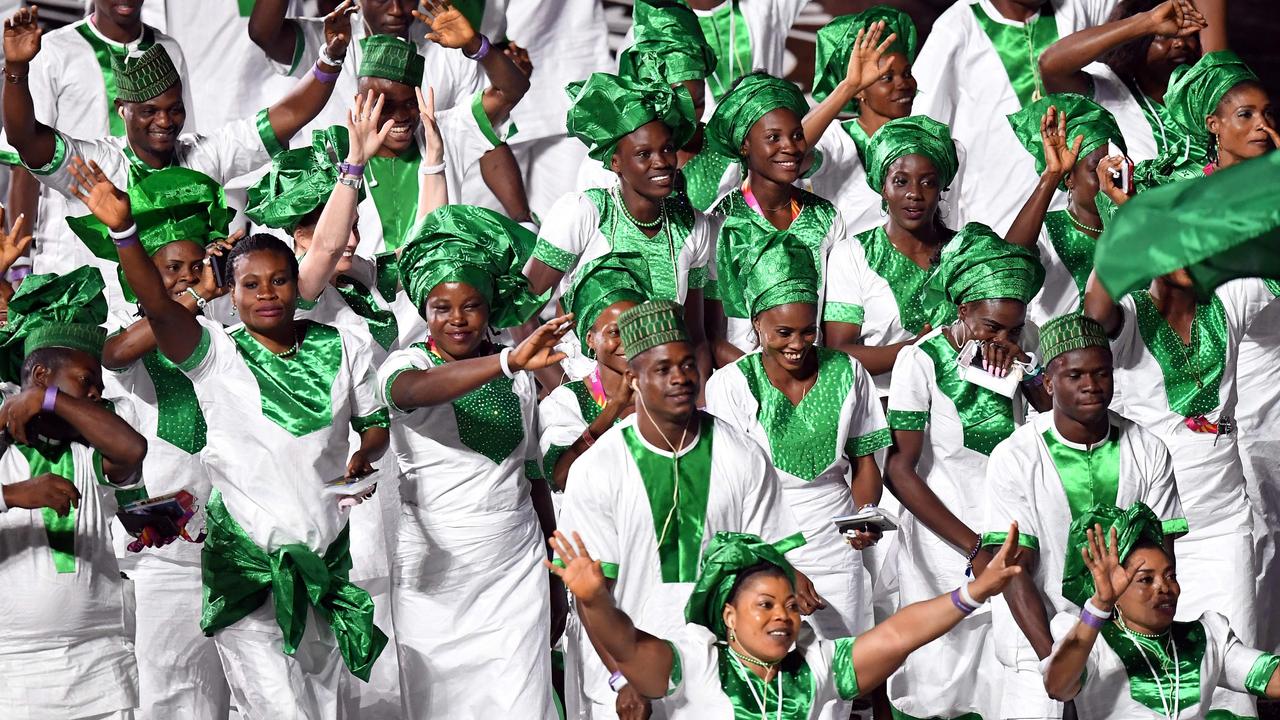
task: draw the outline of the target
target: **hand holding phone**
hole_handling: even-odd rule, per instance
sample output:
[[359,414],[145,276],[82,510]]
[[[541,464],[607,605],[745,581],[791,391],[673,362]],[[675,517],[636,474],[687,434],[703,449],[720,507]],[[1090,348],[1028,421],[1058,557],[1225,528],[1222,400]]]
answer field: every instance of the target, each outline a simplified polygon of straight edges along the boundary
[[1108,141],[1107,152],[1107,157],[1122,157],[1125,161],[1118,167],[1109,172],[1114,186],[1127,195],[1131,194],[1134,168],[1134,163],[1128,157],[1123,150],[1112,141]]

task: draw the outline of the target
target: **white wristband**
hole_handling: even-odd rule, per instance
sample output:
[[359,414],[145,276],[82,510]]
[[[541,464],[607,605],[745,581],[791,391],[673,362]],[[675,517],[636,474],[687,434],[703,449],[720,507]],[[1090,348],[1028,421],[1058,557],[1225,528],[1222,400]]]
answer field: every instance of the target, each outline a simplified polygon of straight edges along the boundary
[[420,164],[419,171],[419,175],[431,175],[442,174],[446,168],[446,164],[442,161],[441,163],[432,165]]
[[981,607],[984,604],[975,600],[970,593],[969,588],[970,583],[961,583],[958,589],[960,597],[962,601],[975,608]]
[[138,229],[136,223],[134,223],[123,231],[117,232],[108,228],[109,235],[112,240],[124,240],[136,234]]
[[1100,620],[1105,621],[1111,620],[1114,611],[1112,612],[1105,612],[1098,608],[1092,603],[1092,599],[1090,598],[1086,600],[1083,606],[1083,611]]
[[500,365],[503,373],[507,378],[515,378],[515,372],[511,370],[508,361],[508,357],[512,352],[512,348],[508,347],[504,347],[499,354]]

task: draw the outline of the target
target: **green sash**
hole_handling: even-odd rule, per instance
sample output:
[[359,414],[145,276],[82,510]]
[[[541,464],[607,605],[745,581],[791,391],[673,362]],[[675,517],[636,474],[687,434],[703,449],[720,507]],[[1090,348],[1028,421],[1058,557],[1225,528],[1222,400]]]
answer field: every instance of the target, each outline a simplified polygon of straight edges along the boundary
[[1035,19],[1020,25],[1010,25],[991,18],[980,4],[975,2],[970,6],[978,24],[990,40],[1005,71],[1022,108],[1044,95],[1045,91],[1038,69],[1038,59],[1048,47],[1058,40],[1058,30],[1051,3],[1046,2]]
[[[76,25],[76,30],[89,45],[94,53],[104,81],[110,136],[121,137],[125,135],[124,121],[115,110],[115,102],[117,98],[117,90],[115,73],[112,63],[112,56],[124,57],[128,51],[105,40],[95,33],[89,26],[91,20],[87,20],[83,23]],[[145,26],[138,46],[138,50],[145,50],[155,43],[154,32],[151,27]]]
[[[47,507],[40,509],[56,573],[76,573],[75,533],[78,510],[71,506],[65,516],[60,516],[53,509]],[[26,458],[32,478],[48,473],[60,476],[74,483],[75,477],[74,455],[71,444],[58,448],[47,447],[39,448],[15,443],[11,448],[16,448]]]
[[1008,437],[1015,429],[1012,400],[990,390],[960,378],[956,362],[958,354],[944,334],[939,334],[917,345],[933,361],[935,381],[942,393],[953,401],[961,422],[964,447],[989,456],[995,446]]
[[1168,403],[1171,411],[1188,418],[1211,413],[1220,406],[1220,384],[1225,368],[1228,331],[1225,310],[1220,299],[1215,295],[1210,304],[1197,304],[1190,345],[1184,344],[1181,338],[1168,324],[1155,306],[1148,291],[1142,290],[1133,293],[1139,332],[1145,344],[1161,368]]
[[242,327],[230,333],[243,359],[257,381],[263,414],[297,438],[330,427],[332,423],[332,390],[338,370],[342,363],[343,347],[339,332],[331,326],[307,321],[299,332],[303,337],[297,353],[289,358],[281,358],[265,348]]

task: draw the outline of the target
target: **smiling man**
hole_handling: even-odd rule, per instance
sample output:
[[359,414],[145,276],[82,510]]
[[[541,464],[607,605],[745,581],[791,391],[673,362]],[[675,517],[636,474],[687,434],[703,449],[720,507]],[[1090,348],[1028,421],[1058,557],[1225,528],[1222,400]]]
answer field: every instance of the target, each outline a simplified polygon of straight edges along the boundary
[[1108,411],[1113,395],[1113,359],[1105,331],[1097,322],[1078,313],[1050,319],[1041,329],[1041,345],[1046,365],[1045,386],[1053,401],[1052,412],[1040,413],[994,448],[987,466],[986,518],[982,544],[989,546],[1002,544],[1010,519],[1018,521],[1023,549],[1020,560],[1025,572],[1015,578],[993,611],[996,654],[1005,669],[1001,718],[1061,718],[1061,706],[1046,695],[1039,668],[1040,660],[1028,636],[1049,637],[1048,618],[1064,612],[1078,615],[1090,591],[1068,581],[1083,565],[1079,547],[1070,540],[1071,522],[1098,505],[1127,507],[1136,501],[1149,505],[1163,522],[1167,550],[1172,558],[1174,538],[1189,529],[1177,494],[1169,452],[1156,436]]

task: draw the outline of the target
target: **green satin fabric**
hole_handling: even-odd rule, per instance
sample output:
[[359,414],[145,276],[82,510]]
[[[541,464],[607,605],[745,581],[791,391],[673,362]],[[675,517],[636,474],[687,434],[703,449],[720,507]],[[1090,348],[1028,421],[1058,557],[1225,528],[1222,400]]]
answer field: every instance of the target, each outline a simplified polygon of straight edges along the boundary
[[300,437],[332,426],[332,388],[343,359],[343,345],[338,331],[333,327],[313,322],[306,322],[298,332],[305,335],[295,356],[287,359],[280,358],[264,347],[242,327],[231,333],[242,357],[257,381],[263,414],[295,437]]
[[385,350],[390,350],[398,336],[398,326],[394,312],[389,309],[379,307],[372,295],[371,291],[356,280],[348,276],[340,276],[336,288],[352,311],[364,319],[372,337]]
[[[87,22],[76,26],[76,30],[89,45],[93,51],[103,78],[106,95],[107,118],[109,123],[109,135],[116,137],[122,137],[126,134],[123,120],[115,110],[116,92],[116,74],[112,62],[112,56],[124,57],[129,52],[122,48],[117,49],[93,32]],[[155,44],[154,31],[149,26],[144,26],[142,37],[137,49],[143,51]]]
[[852,656],[852,654],[856,638],[852,637],[835,638],[831,666],[836,685],[838,696],[845,701],[856,699],[861,693]]
[[1174,622],[1170,627],[1172,640],[1177,646],[1180,675],[1180,688],[1176,701],[1173,694],[1175,667],[1168,648],[1169,636],[1149,639],[1132,633],[1133,640],[1140,644],[1146,653],[1147,662],[1122,629],[1113,622],[1106,623],[1101,632],[1103,639],[1122,661],[1129,681],[1131,699],[1163,716],[1164,706],[1161,701],[1161,691],[1147,661],[1159,672],[1164,701],[1171,706],[1176,702],[1180,708],[1188,708],[1201,700],[1201,666],[1206,649],[1206,632],[1199,622]]
[[810,482],[837,461],[840,450],[837,446],[842,406],[852,388],[854,379],[851,365],[843,353],[815,345],[819,368],[815,383],[798,404],[794,404],[769,379],[763,365],[762,355],[757,353],[746,356],[738,365],[746,380],[748,388],[758,404],[758,418],[769,440],[773,463],[778,469]]
[[697,15],[685,4],[669,0],[638,0],[633,7],[633,45],[618,54],[618,74],[659,84],[671,85],[687,81],[703,81],[714,69],[717,64],[715,52],[707,42]]
[[[564,385],[573,393],[584,422],[589,426],[599,415],[602,409],[595,401],[585,382],[579,380],[570,382]],[[545,476],[549,479],[553,476],[555,466],[561,456],[571,447],[552,444],[543,455],[543,467]],[[617,424],[618,420],[613,423]]]
[[[1066,117],[1065,136],[1073,144],[1075,137],[1083,138],[1077,156],[1082,159],[1111,141],[1125,151],[1125,140],[1112,113],[1085,96],[1074,93],[1052,93],[1039,99],[1007,117],[1016,138],[1036,161],[1036,174],[1042,174],[1046,167],[1043,139],[1041,135],[1041,120],[1051,107]],[[1059,184],[1060,190],[1067,191],[1064,178]]]
[[103,295],[104,283],[100,272],[90,263],[60,275],[49,273],[29,275],[9,300],[7,320],[0,328],[0,378],[16,385],[22,382],[22,367],[27,356],[36,350],[47,347],[61,347],[81,350],[99,358],[107,333],[99,326],[107,319],[107,304]]
[[936,293],[955,306],[980,300],[1011,299],[1027,303],[1038,293],[1043,283],[1045,271],[1037,251],[1006,242],[989,227],[977,222],[969,222],[943,246],[937,270],[929,282],[929,293]]
[[476,32],[480,32],[485,12],[486,0],[456,0],[453,4],[467,19]]
[[584,191],[587,197],[596,208],[599,216],[598,229],[608,239],[614,252],[635,252],[643,256],[649,268],[650,298],[678,301],[678,271],[677,260],[686,240],[693,231],[694,215],[691,206],[681,198],[669,197],[663,204],[667,214],[667,222],[653,238],[648,237],[633,224],[617,206],[612,193],[607,189],[594,188]]
[[924,719],[914,717],[906,713],[902,712],[895,707],[891,706],[891,714],[892,720],[983,720],[982,716],[977,713],[967,713],[948,719],[942,719],[937,717]]
[[194,455],[206,446],[207,423],[199,404],[192,381],[181,370],[158,351],[152,351],[143,356],[142,361],[156,391],[158,416],[157,423],[157,436],[174,446]]
[[798,119],[804,117],[809,111],[808,103],[800,89],[793,83],[760,70],[748,73],[734,83],[730,92],[719,98],[719,102],[704,129],[705,148],[741,163],[745,163],[745,158],[741,153],[741,149],[751,128],[768,113],[782,109],[790,110]]
[[[696,445],[676,460],[651,451],[640,438],[634,425],[623,429],[624,440],[643,480],[652,515],[663,583],[694,582],[698,576],[710,483],[713,438],[712,434],[713,424],[708,416],[703,416]],[[671,513],[676,497],[678,481],[678,506]],[[660,537],[666,524],[666,537]]]
[[[781,717],[790,720],[809,720],[816,689],[811,669],[800,654],[794,651],[787,656],[778,668],[781,678],[781,698],[777,678],[767,683],[737,663],[727,647],[719,646],[718,669],[722,690],[734,706],[734,720],[757,720],[777,717],[781,706]],[[757,701],[757,697],[764,698],[764,710]]]
[[990,455],[995,446],[1008,437],[1015,429],[1012,400],[981,386],[960,379],[956,362],[958,354],[944,334],[939,334],[917,345],[933,362],[935,379],[940,391],[953,401],[961,421],[964,447],[984,455]]
[[594,259],[580,266],[576,272],[571,286],[561,297],[561,306],[574,314],[574,320],[583,353],[590,357],[595,357],[587,344],[587,340],[597,320],[608,308],[617,303],[627,301],[639,304],[653,297],[649,274],[650,265],[642,253],[614,251]]
[[1266,699],[1266,691],[1271,679],[1280,665],[1280,657],[1269,653],[1265,653],[1257,658],[1246,677],[1243,684],[1248,692],[1256,697]]
[[[40,509],[56,573],[76,573],[75,530],[78,509],[71,506],[65,516],[58,515],[55,510],[47,507]],[[39,449],[26,445],[14,444],[28,462],[30,477],[35,477],[49,472],[74,482],[75,472],[72,448],[68,445],[58,449]]]
[[1044,226],[1051,244],[1062,263],[1070,274],[1080,294],[1080,303],[1083,303],[1083,295],[1088,278],[1093,268],[1093,259],[1097,240],[1080,230],[1075,226],[1066,210],[1047,212],[1044,221]]
[[[1118,428],[1111,426],[1109,438],[1103,444],[1088,451],[1071,447],[1060,441],[1052,429],[1046,430],[1042,436],[1065,493],[1073,521],[1097,505],[1115,506],[1118,493],[1120,465]],[[1092,595],[1092,588],[1073,581],[1081,576],[1079,570],[1085,566],[1079,551],[1082,547],[1074,537],[1069,539],[1063,574],[1063,596],[1080,606]]]
[[735,80],[753,69],[752,42],[747,22],[739,6],[738,0],[731,0],[717,7],[711,14],[697,16],[706,41],[713,49],[716,60],[715,71],[706,79],[713,98],[718,99],[724,96]]
[[784,304],[799,303],[817,305],[821,279],[817,263],[806,243],[786,230],[760,233],[758,223],[741,218],[726,218],[720,234],[729,252],[733,274],[742,283],[744,303],[750,317],[754,318],[763,312]]
[[376,273],[375,282],[378,292],[388,303],[393,302],[400,288],[399,266],[399,258],[393,250],[375,255],[375,267]]
[[729,158],[716,153],[704,150],[688,160],[681,170],[685,183],[686,193],[692,205],[700,211],[707,211],[718,199],[721,180],[733,161]]
[[685,618],[687,622],[699,624],[711,630],[719,640],[724,641],[728,638],[722,611],[741,571],[763,563],[771,564],[782,570],[791,582],[795,582],[795,571],[783,555],[790,550],[805,544],[801,533],[770,544],[754,534],[724,531],[716,533],[708,544],[697,579],[685,607]]
[[976,3],[970,6],[979,25],[990,40],[1006,72],[1020,105],[1024,106],[1042,97],[1045,93],[1038,69],[1038,60],[1044,50],[1058,40],[1058,30],[1051,3],[1043,4],[1037,18],[1019,27],[1002,23],[992,19],[980,5]]
[[[899,54],[905,58],[908,65],[914,63],[918,46],[917,34],[915,26],[909,15],[902,10],[885,5],[873,5],[862,12],[835,17],[816,32],[814,73],[812,95],[816,101],[824,101],[846,77],[854,43],[858,34],[876,22],[885,22],[884,36],[895,34],[896,38],[886,51],[886,55]],[[841,108],[841,112],[856,115],[860,113],[859,103],[855,98]]]
[[214,490],[206,507],[207,533],[202,550],[203,603],[200,626],[206,637],[237,622],[263,605],[271,597],[282,636],[283,652],[292,657],[303,640],[310,605],[332,629],[345,664],[352,674],[367,682],[375,661],[389,640],[374,623],[374,605],[369,593],[348,580],[352,565],[348,528],[343,529],[322,558],[303,544],[286,545],[268,554],[254,543],[226,509],[219,491]]
[[867,160],[868,145],[871,138],[856,119],[840,122],[840,126],[853,141],[860,161],[865,169]]
[[940,186],[945,189],[950,185],[958,170],[959,161],[956,147],[948,126],[924,115],[917,115],[893,119],[881,126],[867,142],[864,154],[860,154],[865,171],[868,186],[878,194],[883,194],[885,182],[889,169],[897,159],[910,155],[918,155],[929,160],[937,174]]
[[389,251],[396,251],[405,243],[407,234],[413,225],[417,215],[418,173],[421,157],[415,143],[399,156],[389,158],[376,156],[369,159],[369,178],[368,187],[376,208],[383,234],[384,248]]
[[650,122],[659,121],[669,127],[675,147],[683,147],[694,134],[697,121],[693,100],[687,88],[679,84],[654,83],[648,79],[619,76],[599,72],[591,74],[586,80],[573,82],[565,87],[572,103],[566,116],[566,127],[568,134],[581,140],[588,148],[588,156],[600,162],[607,169],[621,139]]
[[1174,412],[1186,417],[1210,414],[1220,406],[1219,390],[1225,367],[1228,332],[1225,310],[1220,299],[1215,296],[1209,304],[1197,304],[1194,323],[1195,345],[1188,348],[1160,314],[1147,290],[1133,293],[1139,330],[1145,344],[1161,368],[1169,407]]
[[905,330],[917,335],[926,323],[939,327],[956,319],[956,306],[943,302],[937,302],[938,298],[926,290],[933,269],[923,269],[893,246],[882,226],[858,234],[856,238],[862,246],[869,267],[887,283],[898,307],[900,323]]

